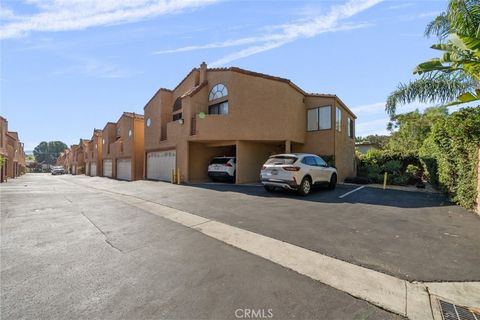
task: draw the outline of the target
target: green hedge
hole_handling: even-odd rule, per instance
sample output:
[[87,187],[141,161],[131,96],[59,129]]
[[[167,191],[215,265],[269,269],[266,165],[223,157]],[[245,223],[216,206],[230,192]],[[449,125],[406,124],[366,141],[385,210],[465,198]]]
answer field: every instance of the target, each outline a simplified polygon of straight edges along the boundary
[[480,143],[480,107],[463,108],[435,124],[431,133],[422,146],[419,153],[421,161],[426,177],[430,183],[437,185],[450,195],[452,200],[462,206],[469,209],[475,206],[477,191],[477,172],[478,150]]

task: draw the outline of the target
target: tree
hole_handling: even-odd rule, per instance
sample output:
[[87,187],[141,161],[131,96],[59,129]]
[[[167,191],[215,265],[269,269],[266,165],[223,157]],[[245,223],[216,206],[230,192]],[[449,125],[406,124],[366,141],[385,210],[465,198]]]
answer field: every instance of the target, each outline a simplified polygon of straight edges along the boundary
[[34,148],[33,152],[35,159],[38,163],[55,164],[57,159],[61,153],[67,148],[66,144],[60,141],[52,141],[48,142],[42,141],[38,146]]
[[433,107],[425,109],[423,113],[420,113],[418,109],[412,112],[393,116],[391,121],[388,126],[392,133],[387,146],[387,149],[392,152],[404,155],[416,155],[431,132],[434,124],[444,119],[448,116],[448,112],[447,107],[443,106],[444,107]]
[[390,136],[384,135],[380,135],[374,134],[376,135],[370,135],[363,137],[356,137],[355,142],[369,142],[378,145],[379,148],[383,149],[387,145],[390,138]]
[[478,101],[480,97],[480,92],[478,88],[480,72],[480,0],[450,0],[447,10],[441,14],[428,25],[425,32],[426,36],[436,35],[441,43],[432,46],[433,49],[443,51],[442,56],[420,64],[414,70],[414,74],[419,74],[420,78],[405,84],[401,84],[390,95],[387,100],[386,110],[391,116],[395,115],[397,105],[418,101],[426,103],[450,103],[455,104]]

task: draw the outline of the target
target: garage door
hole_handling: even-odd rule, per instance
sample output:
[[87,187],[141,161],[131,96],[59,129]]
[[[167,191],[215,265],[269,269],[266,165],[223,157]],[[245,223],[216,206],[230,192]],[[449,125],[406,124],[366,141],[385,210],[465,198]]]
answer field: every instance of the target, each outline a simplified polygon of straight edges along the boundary
[[172,170],[176,168],[176,151],[172,150],[173,151],[151,152],[147,153],[147,179],[158,180],[171,181]]
[[90,174],[90,165],[91,164],[87,163],[85,165],[85,175],[89,176]]
[[112,177],[112,160],[104,160],[103,163],[103,176],[108,177]]
[[75,175],[77,174],[77,167],[78,166],[74,165],[72,170],[72,174]]
[[97,167],[96,163],[91,163],[90,166],[90,175],[92,176],[96,176],[97,174]]
[[130,181],[131,179],[132,166],[131,159],[120,159],[118,160],[117,161],[117,179],[122,180],[126,180]]

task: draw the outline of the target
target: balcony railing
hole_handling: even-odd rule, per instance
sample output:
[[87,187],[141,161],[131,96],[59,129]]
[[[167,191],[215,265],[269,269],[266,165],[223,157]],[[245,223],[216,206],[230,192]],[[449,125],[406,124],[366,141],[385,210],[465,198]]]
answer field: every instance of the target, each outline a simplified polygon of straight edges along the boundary
[[190,135],[196,135],[196,118],[195,116],[191,118],[190,131]]

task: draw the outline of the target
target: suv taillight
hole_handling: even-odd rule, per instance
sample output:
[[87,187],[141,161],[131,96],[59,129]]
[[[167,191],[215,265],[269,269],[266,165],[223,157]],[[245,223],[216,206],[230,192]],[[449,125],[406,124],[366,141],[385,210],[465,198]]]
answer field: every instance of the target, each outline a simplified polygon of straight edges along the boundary
[[230,163],[226,163],[225,166],[230,167],[232,167],[232,164]]
[[296,166],[287,166],[283,167],[284,170],[289,171],[299,171],[300,169],[300,167]]

